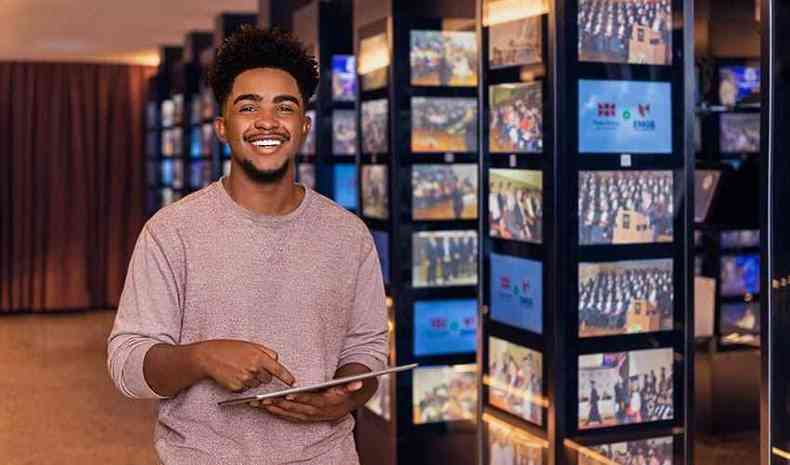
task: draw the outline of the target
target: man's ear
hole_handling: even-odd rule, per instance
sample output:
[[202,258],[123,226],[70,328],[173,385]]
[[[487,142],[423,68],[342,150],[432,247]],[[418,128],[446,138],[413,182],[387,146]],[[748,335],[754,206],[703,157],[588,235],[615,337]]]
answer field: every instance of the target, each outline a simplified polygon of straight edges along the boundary
[[305,115],[303,127],[303,135],[306,136],[309,132],[312,125],[312,120],[309,116]]
[[216,136],[223,143],[228,143],[226,136],[226,132],[225,121],[222,116],[217,116],[214,120],[213,124]]

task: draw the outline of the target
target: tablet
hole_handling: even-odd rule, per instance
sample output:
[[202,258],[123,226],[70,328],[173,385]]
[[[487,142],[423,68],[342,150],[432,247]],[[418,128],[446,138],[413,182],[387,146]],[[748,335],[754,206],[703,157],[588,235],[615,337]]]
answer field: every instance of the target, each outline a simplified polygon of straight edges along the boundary
[[373,377],[377,377],[385,374],[398,372],[412,370],[418,366],[418,364],[411,364],[402,366],[388,368],[383,370],[345,377],[311,385],[289,388],[268,393],[226,400],[218,403],[219,406],[230,406],[268,399],[283,397],[287,395],[309,391],[321,390],[333,386],[340,385]]

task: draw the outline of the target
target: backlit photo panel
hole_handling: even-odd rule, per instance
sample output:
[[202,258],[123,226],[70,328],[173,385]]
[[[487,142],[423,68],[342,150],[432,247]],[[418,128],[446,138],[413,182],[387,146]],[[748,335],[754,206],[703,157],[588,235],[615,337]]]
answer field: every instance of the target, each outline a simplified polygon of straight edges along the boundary
[[585,154],[609,153],[620,154],[639,154],[643,153],[672,154],[672,101],[671,82],[613,81],[579,80],[579,152]]
[[542,334],[543,324],[543,270],[542,263],[524,258],[492,253],[490,257],[490,289],[491,297],[490,312],[492,320],[522,329],[528,330],[538,334]]
[[543,395],[543,377],[542,354],[532,350],[495,337],[489,337],[488,377],[489,393],[489,404],[537,425],[542,425]]
[[414,220],[450,220],[473,219],[477,218],[477,206],[478,178],[477,165],[471,164],[445,164],[441,165],[412,165],[412,216]]
[[354,155],[356,152],[356,115],[354,110],[334,110],[332,115],[333,133],[332,131],[333,155]]
[[541,171],[502,169],[490,169],[489,174],[489,229],[491,237],[535,243],[542,243],[543,209],[543,183]]
[[623,0],[610,2],[597,0],[579,0],[579,7],[577,19],[579,33],[578,40],[579,60],[585,62],[626,63],[635,64],[672,65],[672,39],[673,25],[671,0]]
[[[599,457],[592,457],[579,451],[578,465],[599,465],[603,463],[613,463],[619,465],[635,465],[639,464],[650,465],[674,465],[674,451],[673,438],[671,436],[650,439],[615,443],[592,446],[588,448]],[[603,462],[600,458],[610,461]]]
[[412,97],[411,102],[412,127],[411,144],[412,152],[477,152],[477,102],[475,98],[439,97]]
[[579,357],[578,387],[578,429],[590,429],[674,419],[673,382],[673,352],[671,348],[655,349],[585,355]]
[[477,78],[478,58],[476,33],[468,31],[446,31],[414,30],[410,33],[410,48],[411,86],[440,86],[449,87],[464,86],[473,87],[477,85]]
[[412,240],[412,285],[417,288],[424,287],[468,286],[477,284],[477,261],[478,241],[477,232],[473,230],[462,230],[460,231],[430,231],[414,233]]
[[379,219],[387,219],[389,215],[388,205],[388,166],[383,164],[378,165],[363,165],[361,174],[362,204],[362,208],[363,216]]
[[362,148],[363,153],[384,153],[388,152],[388,102],[386,99],[370,100],[361,103],[361,126]]
[[673,242],[674,207],[673,192],[673,173],[669,171],[581,171],[579,175],[579,240],[581,245],[652,243]]
[[474,420],[477,407],[477,399],[476,368],[474,364],[465,365],[426,367],[417,367],[413,373],[413,423],[418,424],[463,420]]
[[660,259],[656,260],[627,261],[598,263],[579,263],[579,337],[591,337],[664,331],[673,329],[673,263],[671,259]]
[[489,29],[489,68],[494,69],[522,65],[529,65],[543,62],[542,43],[542,16],[533,16],[517,20],[491,25]]
[[541,153],[543,149],[543,83],[539,81],[529,83],[490,85],[490,118],[489,145],[491,153]]
[[528,437],[523,434],[519,434],[520,430],[514,426],[507,425],[493,422],[486,422],[488,453],[487,465],[543,465],[543,446],[536,441],[530,441]]

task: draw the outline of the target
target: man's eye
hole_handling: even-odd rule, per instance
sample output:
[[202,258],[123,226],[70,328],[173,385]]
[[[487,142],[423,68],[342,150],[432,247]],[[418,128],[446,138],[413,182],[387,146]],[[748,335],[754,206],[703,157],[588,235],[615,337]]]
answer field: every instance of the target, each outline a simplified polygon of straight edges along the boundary
[[282,105],[277,109],[281,112],[286,113],[291,113],[295,111],[294,108],[288,105]]
[[254,111],[255,108],[252,106],[245,106],[240,109],[240,112],[250,112]]

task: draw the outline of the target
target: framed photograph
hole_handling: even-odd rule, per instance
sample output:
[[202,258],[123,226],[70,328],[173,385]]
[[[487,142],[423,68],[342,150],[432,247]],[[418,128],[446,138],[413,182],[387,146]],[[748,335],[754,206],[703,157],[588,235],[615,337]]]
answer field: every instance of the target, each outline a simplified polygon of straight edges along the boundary
[[488,460],[483,463],[490,465],[544,465],[544,448],[536,442],[531,442],[516,426],[512,427],[503,423],[488,421],[484,423],[486,434],[486,441],[488,448]]
[[725,113],[720,115],[720,151],[723,153],[760,153],[760,113]]
[[490,169],[489,174],[489,232],[491,237],[542,244],[543,202],[542,171],[502,169]]
[[311,163],[299,163],[297,167],[297,182],[298,182],[311,189],[315,189],[316,180],[315,165]]
[[728,297],[739,297],[748,294],[759,294],[760,290],[760,256],[754,252],[754,254],[734,255],[723,255],[720,260],[720,276],[719,291],[721,296]]
[[361,38],[359,51],[358,72],[360,75],[360,83],[362,91],[369,91],[386,87],[388,80],[387,69],[390,63],[390,59],[388,39],[386,32],[368,37]]
[[760,230],[733,230],[731,231],[722,231],[720,237],[720,246],[722,249],[745,248],[755,248],[760,246]]
[[372,230],[371,232],[379,259],[382,271],[383,280],[385,284],[390,284],[389,262],[390,258],[389,245],[389,234],[384,231],[380,231]]
[[388,101],[384,98],[375,100],[365,101],[361,103],[361,125],[362,149],[363,153],[374,154],[389,152],[388,138]]
[[478,241],[477,232],[473,230],[461,230],[459,231],[435,231],[415,232],[412,237],[412,284],[414,288],[429,287],[470,286],[477,284],[477,261]]
[[490,106],[489,145],[491,153],[541,153],[543,149],[543,81],[530,82],[532,83],[504,84],[490,86]]
[[532,350],[495,337],[489,337],[488,371],[489,375],[489,404],[510,413],[539,426],[543,425],[543,375],[542,354]]
[[721,171],[715,170],[695,170],[695,216],[694,220],[698,223],[704,222],[707,217],[721,177]]
[[412,152],[477,152],[477,102],[475,98],[453,97],[411,97],[411,113],[412,121],[411,144]]
[[[673,438],[670,436],[650,439],[615,443],[591,446],[590,449],[610,463],[618,465],[633,465],[637,464],[654,465],[674,465],[674,449]],[[591,457],[581,452],[578,455],[578,465],[599,465],[603,462],[599,459]]]
[[334,110],[332,114],[332,121],[333,129],[332,133],[333,155],[352,155],[356,154],[356,127],[357,127],[355,110]]
[[366,408],[387,421],[390,421],[392,408],[392,399],[391,395],[392,389],[392,374],[386,374],[378,377],[378,387],[373,396],[365,405]]
[[317,122],[316,119],[316,114],[315,110],[307,110],[305,113],[308,118],[312,121],[312,123],[303,143],[301,151],[301,154],[307,156],[316,155],[316,150],[315,135]]
[[671,0],[625,0],[610,4],[600,2],[593,0],[579,0],[577,21],[579,33],[578,41],[579,61],[586,62],[663,65],[672,65],[672,48],[673,16]]
[[721,335],[734,334],[743,334],[760,335],[760,311],[759,304],[755,302],[736,302],[734,303],[725,303],[721,304],[719,325]]
[[388,185],[388,166],[383,164],[377,165],[362,165],[361,177],[362,203],[362,214],[366,217],[385,220],[389,218]]
[[578,429],[587,429],[670,420],[674,419],[673,378],[673,352],[671,348],[661,348],[623,352],[583,355],[579,357],[578,391]]
[[413,424],[420,424],[475,419],[477,407],[477,399],[476,368],[474,364],[467,365],[419,367],[413,371]]
[[543,62],[543,33],[542,16],[534,16],[492,25],[489,29],[489,69],[496,69],[505,67],[537,64]]
[[412,216],[414,220],[449,220],[476,219],[478,214],[477,205],[478,178],[477,165],[471,164],[445,164],[441,165],[412,165]]
[[579,337],[591,337],[664,331],[673,329],[674,296],[673,277],[673,259],[653,260],[627,261],[579,264]]
[[719,95],[721,104],[727,106],[733,106],[743,103],[759,103],[761,92],[761,72],[759,63],[735,65],[727,65],[719,67]]
[[352,55],[332,55],[332,95],[334,101],[347,102],[353,102],[356,98],[356,85],[357,87],[355,57]]
[[579,239],[581,245],[649,243],[664,243],[673,241],[674,206],[673,193],[673,173],[669,171],[581,171],[579,175]]
[[410,35],[411,86],[473,87],[477,85],[477,71],[478,65],[476,32],[470,31],[447,31],[411,30]]
[[357,169],[356,165],[349,163],[340,163],[333,166],[334,191],[334,200],[343,207],[350,210],[356,210],[358,206],[357,191]]

